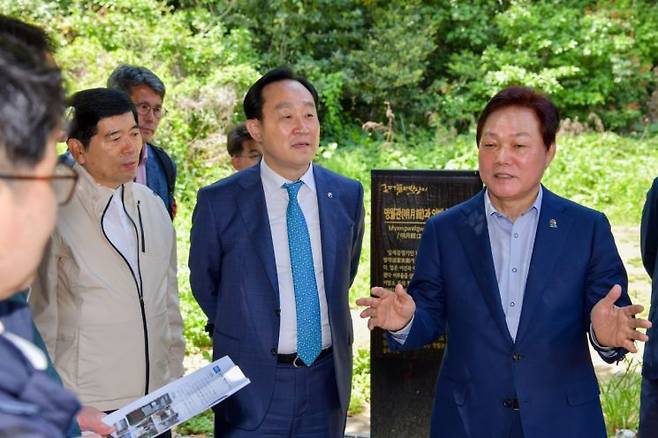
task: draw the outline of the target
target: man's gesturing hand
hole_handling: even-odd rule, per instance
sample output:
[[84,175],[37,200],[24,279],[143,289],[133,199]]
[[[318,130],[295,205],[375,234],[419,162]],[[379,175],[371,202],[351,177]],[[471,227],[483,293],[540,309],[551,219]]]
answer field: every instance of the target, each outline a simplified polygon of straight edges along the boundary
[[360,298],[356,300],[357,305],[367,307],[359,314],[363,318],[369,318],[368,323],[368,327],[371,331],[374,327],[379,327],[386,330],[395,331],[399,330],[407,325],[413,316],[416,307],[412,298],[399,283],[393,291],[379,287],[372,288],[370,298]]
[[633,353],[638,352],[634,342],[636,340],[645,342],[649,339],[647,335],[636,330],[638,328],[651,328],[651,322],[643,319],[635,318],[636,314],[642,312],[644,306],[638,305],[631,305],[623,307],[619,307],[614,304],[621,294],[621,287],[618,285],[614,285],[605,297],[600,300],[592,309],[591,314],[591,320],[594,333],[599,344],[606,347],[622,347]]

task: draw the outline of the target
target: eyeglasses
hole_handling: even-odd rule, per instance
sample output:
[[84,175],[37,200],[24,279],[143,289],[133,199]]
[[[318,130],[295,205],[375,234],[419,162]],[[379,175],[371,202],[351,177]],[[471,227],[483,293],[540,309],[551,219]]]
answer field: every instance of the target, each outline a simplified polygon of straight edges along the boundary
[[148,115],[152,110],[154,118],[162,118],[166,113],[166,109],[161,106],[152,106],[148,103],[144,102],[139,103],[135,104],[138,114],[143,115]]
[[0,174],[0,179],[4,179],[16,181],[46,181],[51,183],[52,185],[56,200],[59,205],[64,205],[68,203],[72,197],[78,180],[78,173],[68,165],[64,163],[58,163],[55,168],[54,174],[49,176],[21,175],[14,175]]

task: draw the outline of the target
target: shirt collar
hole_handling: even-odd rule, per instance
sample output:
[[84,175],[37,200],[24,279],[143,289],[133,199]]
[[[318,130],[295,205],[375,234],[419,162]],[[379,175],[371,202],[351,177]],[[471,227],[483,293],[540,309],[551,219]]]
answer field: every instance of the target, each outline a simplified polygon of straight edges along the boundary
[[[269,192],[273,192],[281,188],[284,184],[294,182],[286,179],[278,174],[267,165],[265,159],[260,159],[260,173],[264,189]],[[316,187],[313,172],[313,165],[311,162],[307,170],[300,179],[304,184],[306,186],[314,193],[316,192]]]
[[144,165],[148,157],[148,143],[144,143],[143,146],[140,160],[139,165]]
[[[485,212],[487,217],[494,215],[506,217],[506,216],[498,211],[493,205],[490,198],[489,193],[487,188],[484,195],[485,203]],[[543,187],[540,185],[538,194],[534,202],[527,211],[522,214],[523,215],[529,212],[530,210],[535,209],[538,217],[540,212],[543,195]]]

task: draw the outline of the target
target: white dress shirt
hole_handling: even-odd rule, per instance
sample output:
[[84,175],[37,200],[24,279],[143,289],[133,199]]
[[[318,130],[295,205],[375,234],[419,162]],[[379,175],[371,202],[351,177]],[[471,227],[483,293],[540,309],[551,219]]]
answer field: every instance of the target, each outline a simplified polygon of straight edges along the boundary
[[[278,349],[279,354],[297,353],[297,339],[296,306],[289,251],[286,215],[288,203],[288,193],[282,184],[294,182],[285,179],[272,170],[263,158],[260,163],[260,170],[273,244],[278,282],[280,307],[280,325]],[[331,344],[331,335],[328,314],[328,309],[324,285],[319,212],[312,163],[305,174],[300,178],[303,184],[298,193],[297,198],[307,224],[312,249],[313,261],[319,298],[323,349],[328,348]]]
[[109,205],[103,217],[103,221],[102,226],[107,236],[111,242],[127,260],[135,276],[139,278],[139,268],[137,259],[138,255],[138,242],[135,227],[131,222],[124,208],[122,200],[122,194],[123,186],[119,186],[114,192]]

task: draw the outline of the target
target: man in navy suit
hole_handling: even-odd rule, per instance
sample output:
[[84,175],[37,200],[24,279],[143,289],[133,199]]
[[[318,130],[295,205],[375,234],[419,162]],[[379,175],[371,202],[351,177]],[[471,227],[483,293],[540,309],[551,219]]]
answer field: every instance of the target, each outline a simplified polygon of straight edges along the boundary
[[250,89],[243,102],[247,128],[253,139],[262,145],[263,157],[260,163],[200,190],[193,218],[189,264],[192,291],[209,320],[215,358],[229,355],[251,381],[250,385],[215,408],[215,437],[342,437],[350,398],[353,336],[347,291],[356,275],[364,227],[363,188],[359,182],[345,178],[312,163],[319,145],[320,128],[317,114],[318,94],[310,82],[286,69],[275,69],[262,76]]
[[650,327],[649,321],[633,318],[643,307],[631,304],[626,291],[627,279],[606,216],[555,195],[541,185],[542,176],[554,156],[559,117],[556,107],[545,97],[525,87],[509,87],[491,99],[480,116],[477,127],[479,170],[486,189],[467,201],[430,219],[425,227],[417,255],[415,272],[407,292],[399,284],[394,292],[375,287],[370,298],[360,298],[357,303],[366,307],[361,316],[370,318],[367,324],[389,330],[389,344],[395,350],[418,348],[447,332],[448,342],[438,380],[431,425],[432,437],[542,438],[547,437],[606,437],[599,397],[599,390],[588,348],[587,333],[600,355],[608,362],[621,360],[627,350],[635,352],[634,340],[646,341],[647,337],[635,329]]
[[[647,196],[643,210],[640,236],[642,261],[647,272],[652,279],[651,306],[649,312],[649,319],[653,322],[657,320],[658,298],[658,191],[658,178],[655,178]],[[642,368],[642,381],[640,407],[639,438],[651,437],[658,434],[658,340],[652,336],[655,331],[654,327],[646,333],[651,337],[650,341],[645,345]]]

